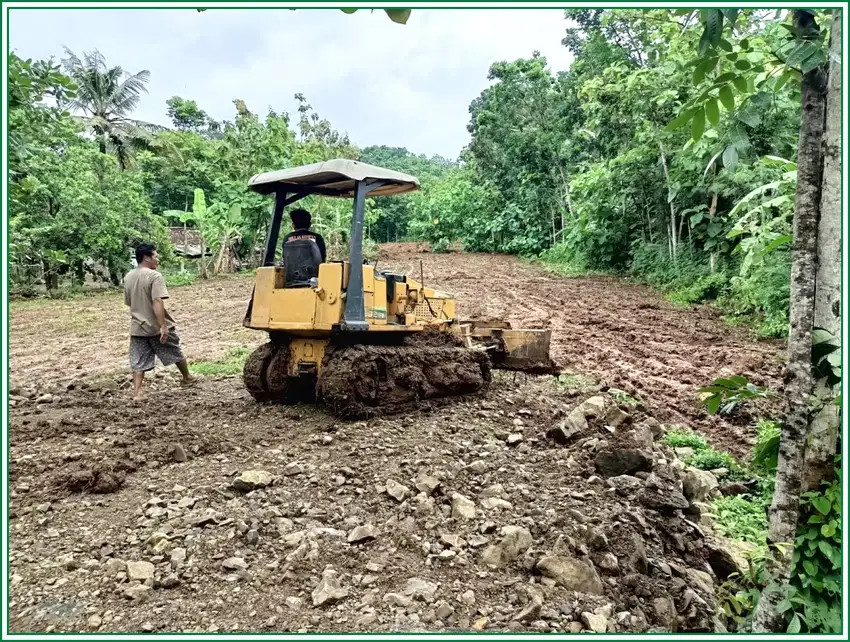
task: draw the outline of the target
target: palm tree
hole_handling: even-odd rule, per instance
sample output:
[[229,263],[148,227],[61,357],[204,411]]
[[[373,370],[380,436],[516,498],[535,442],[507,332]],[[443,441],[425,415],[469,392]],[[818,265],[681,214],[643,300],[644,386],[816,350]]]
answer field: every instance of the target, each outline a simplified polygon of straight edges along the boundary
[[108,67],[105,58],[99,51],[85,52],[82,60],[65,46],[66,58],[62,60],[65,70],[78,86],[75,98],[68,103],[69,107],[83,113],[81,119],[98,142],[102,153],[114,153],[122,170],[133,166],[135,150],[150,148],[152,141],[152,133],[162,128],[153,124],[132,119],[128,117],[138,105],[142,92],[147,93],[146,85],[150,79],[150,72],[146,70],[133,74],[125,72],[121,66]]

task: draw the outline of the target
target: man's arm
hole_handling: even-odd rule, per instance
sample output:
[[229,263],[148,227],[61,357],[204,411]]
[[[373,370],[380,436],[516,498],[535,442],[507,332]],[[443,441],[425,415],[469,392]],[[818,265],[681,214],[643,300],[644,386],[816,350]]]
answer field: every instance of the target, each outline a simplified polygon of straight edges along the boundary
[[318,246],[319,246],[321,257],[322,262],[325,263],[326,261],[326,248],[324,240],[322,236],[316,233],[316,241]]
[[168,339],[169,333],[165,317],[165,310],[164,299],[169,297],[164,279],[161,274],[156,273],[151,290],[152,306],[160,328],[160,341],[164,342]]
[[169,333],[165,318],[165,307],[162,298],[153,298],[152,304],[155,315],[159,324],[160,332],[160,341],[164,343],[168,339]]

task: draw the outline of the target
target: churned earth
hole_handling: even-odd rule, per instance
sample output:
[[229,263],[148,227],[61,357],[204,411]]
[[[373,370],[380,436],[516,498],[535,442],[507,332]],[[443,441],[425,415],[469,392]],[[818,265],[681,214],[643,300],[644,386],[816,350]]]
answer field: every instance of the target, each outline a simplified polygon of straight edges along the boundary
[[[317,407],[257,405],[236,376],[204,377],[198,387],[182,391],[171,373],[157,368],[146,403],[130,405],[126,368],[127,314],[120,294],[109,293],[78,299],[11,304],[10,490],[11,631],[574,631],[722,631],[712,592],[740,559],[737,550],[713,534],[705,509],[717,483],[685,466],[659,438],[673,424],[703,431],[715,447],[743,454],[752,436],[746,419],[711,418],[698,406],[695,389],[721,375],[740,374],[778,390],[781,361],[776,344],[753,342],[705,309],[678,309],[647,289],[612,278],[563,278],[508,256],[420,253],[414,245],[383,246],[379,266],[404,269],[430,285],[455,293],[464,318],[505,318],[517,326],[553,329],[553,357],[568,376],[557,378],[498,373],[488,393],[362,422],[339,421]],[[252,279],[236,277],[173,289],[170,303],[190,360],[219,360],[235,347],[254,347],[265,339],[241,327]]]

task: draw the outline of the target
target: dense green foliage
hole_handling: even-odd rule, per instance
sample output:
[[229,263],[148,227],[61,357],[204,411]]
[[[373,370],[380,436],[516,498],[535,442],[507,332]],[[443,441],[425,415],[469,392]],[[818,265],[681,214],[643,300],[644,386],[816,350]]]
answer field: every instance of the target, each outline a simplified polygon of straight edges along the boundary
[[[840,457],[836,457],[835,477],[819,490],[806,493],[801,496],[801,512],[794,552],[794,569],[790,585],[779,587],[784,597],[779,611],[785,613],[788,632],[833,632],[841,629],[842,499]],[[705,463],[712,465],[722,462],[737,477],[757,480],[757,487],[751,494],[717,498],[712,503],[711,514],[717,530],[725,536],[755,546],[747,555],[751,566],[750,571],[730,578],[719,590],[720,605],[741,630],[746,628],[766,580],[764,562],[766,555],[767,509],[771,501],[778,449],[779,425],[772,420],[760,419],[757,424],[757,438],[748,464],[739,463],[726,453],[715,453],[709,446],[699,446],[700,435],[687,441],[699,450],[687,463],[707,470],[710,465],[700,465],[700,455],[705,456]],[[668,443],[683,443],[685,433],[668,433]]]
[[[246,189],[247,179],[257,173],[340,157],[358,159],[410,173],[419,178],[424,190],[413,198],[387,198],[379,203],[367,198],[366,218],[368,238],[384,241],[404,239],[413,210],[427,208],[429,189],[454,166],[443,158],[428,159],[399,148],[373,147],[360,150],[315,113],[302,94],[295,95],[299,106],[296,118],[271,110],[263,117],[250,111],[242,100],[234,100],[235,113],[232,121],[216,122],[194,101],[173,95],[165,104],[173,128],[156,127],[131,118],[150,77],[146,71],[131,73],[110,64],[96,50],[80,58],[70,51],[60,67],[52,61],[26,61],[13,54],[9,56],[10,118],[10,181],[11,273],[14,291],[32,293],[41,281],[49,290],[57,288],[60,277],[70,277],[77,288],[90,276],[117,284],[130,266],[131,248],[143,239],[158,243],[167,268],[174,255],[168,228],[187,226],[199,232],[205,257],[193,271],[205,276],[259,263],[272,203]],[[330,256],[338,259],[346,253],[351,221],[351,201],[308,197],[299,203],[313,212],[315,228],[325,236]],[[374,257],[374,243],[366,240],[365,255]]]
[[[567,17],[574,22],[563,42],[576,56],[568,72],[553,74],[539,53],[523,60],[494,62],[488,77],[493,83],[470,104],[470,143],[462,155],[462,167],[444,177],[439,203],[416,210],[410,231],[443,247],[448,240],[460,240],[468,250],[537,255],[569,272],[594,271],[626,272],[667,292],[673,302],[686,305],[715,300],[732,320],[755,320],[762,336],[782,336],[787,324],[790,260],[788,248],[796,176],[794,162],[799,121],[799,85],[774,81],[756,91],[742,93],[738,76],[774,60],[773,50],[789,53],[788,32],[772,14],[756,12],[735,24],[746,48],[718,56],[711,70],[697,57],[703,28],[699,21],[667,10],[567,10]],[[707,91],[712,104],[699,103],[704,124],[683,129],[667,127],[684,115],[694,120],[692,107]]]
[[381,146],[371,146],[363,149],[360,154],[360,161],[409,174],[420,180],[421,191],[410,195],[393,196],[382,198],[379,203],[380,213],[370,230],[370,237],[378,242],[388,242],[404,240],[409,236],[408,223],[416,218],[415,211],[422,207],[421,201],[429,200],[432,188],[456,166],[450,161],[441,157],[427,158],[423,155],[415,155],[404,148]]
[[784,605],[792,623],[798,618],[804,630],[813,632],[841,630],[842,566],[842,496],[840,459],[838,458],[835,477],[830,483],[825,483],[820,490],[806,493],[802,497],[801,516],[795,544],[794,558],[795,570],[792,577],[792,585]]
[[[210,257],[201,274],[255,265],[262,250],[270,203],[245,189],[246,179],[255,173],[336,157],[353,158],[415,175],[423,187],[417,194],[367,201],[367,236],[374,241],[427,240],[438,252],[458,240],[468,250],[538,256],[563,273],[610,271],[628,273],[667,292],[673,302],[684,305],[715,300],[732,319],[757,320],[760,334],[777,337],[786,331],[790,259],[787,242],[793,210],[795,140],[799,124],[799,91],[794,82],[775,82],[745,93],[726,68],[742,76],[790,52],[787,32],[772,14],[753,13],[737,19],[738,36],[752,35],[718,56],[711,69],[695,56],[702,46],[700,21],[666,10],[568,10],[564,43],[576,56],[568,72],[553,74],[540,54],[519,60],[494,62],[489,73],[490,86],[470,103],[470,142],[457,161],[421,156],[399,147],[373,146],[360,150],[316,114],[300,93],[298,113],[255,114],[239,99],[232,120],[217,123],[194,100],[173,95],[165,106],[173,127],[156,128],[131,117],[146,88],[148,72],[129,73],[94,52],[79,57],[68,50],[62,66],[10,57],[12,136],[12,220],[17,231],[13,275],[66,273],[81,276],[92,262],[119,278],[132,243],[143,236],[168,244],[165,227],[186,225],[202,229]],[[121,171],[112,175],[114,198],[97,185],[106,213],[114,212],[110,200],[132,203],[119,214],[107,214],[98,225],[114,225],[123,216],[121,238],[102,243],[106,230],[60,236],[50,231],[89,228],[73,210],[95,205],[73,200],[87,176],[97,176],[112,157]],[[334,256],[343,254],[348,240],[350,204],[329,199],[305,199]],[[92,169],[70,183],[61,178],[63,153],[73,146],[76,167],[87,162]],[[207,221],[191,215],[197,189],[204,190]],[[694,129],[697,109],[703,112],[702,132]],[[687,129],[667,127],[688,117]]]

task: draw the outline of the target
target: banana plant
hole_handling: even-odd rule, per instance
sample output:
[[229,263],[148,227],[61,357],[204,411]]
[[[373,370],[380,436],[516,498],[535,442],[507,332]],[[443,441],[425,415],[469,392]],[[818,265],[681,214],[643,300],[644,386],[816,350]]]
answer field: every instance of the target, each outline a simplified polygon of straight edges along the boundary
[[200,238],[201,246],[201,255],[199,261],[199,275],[205,279],[209,278],[205,256],[207,249],[207,239],[208,229],[210,225],[208,210],[203,189],[197,188],[194,191],[194,197],[191,211],[171,210],[164,211],[163,215],[176,218],[185,225],[193,222]]
[[210,222],[211,234],[218,246],[218,255],[213,268],[213,274],[232,271],[236,254],[236,246],[243,238],[242,226],[243,222],[242,207],[238,202],[229,205],[219,202],[212,205],[208,210]]
[[741,276],[745,276],[749,269],[762,261],[765,256],[780,247],[791,243],[793,239],[791,231],[794,212],[794,197],[797,181],[797,166],[793,161],[773,156],[765,156],[762,162],[766,165],[780,168],[783,172],[777,180],[758,186],[741,199],[729,212],[730,217],[740,216],[726,237],[730,239],[741,236],[740,243],[732,253],[742,252],[744,256],[741,267]]

